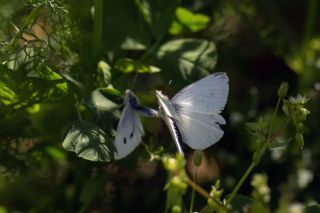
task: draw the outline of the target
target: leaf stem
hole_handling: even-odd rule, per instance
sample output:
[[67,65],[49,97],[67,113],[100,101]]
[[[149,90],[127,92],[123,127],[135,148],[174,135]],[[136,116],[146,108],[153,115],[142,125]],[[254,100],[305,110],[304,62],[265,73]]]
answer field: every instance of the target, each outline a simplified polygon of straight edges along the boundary
[[228,211],[227,207],[222,204],[221,202],[214,197],[210,196],[210,194],[200,186],[198,185],[188,178],[186,182],[187,184],[201,195],[205,198],[208,199],[210,198],[211,199],[216,203],[219,208],[220,209],[224,211],[225,212],[226,212]]
[[281,100],[281,98],[278,98],[278,99],[275,110],[274,111],[270,125],[267,139],[267,143],[271,143],[270,142],[272,132],[273,124],[278,110]]
[[76,97],[75,109],[77,114],[78,119],[81,121],[83,121],[83,119],[79,109],[79,102]]
[[102,37],[103,23],[103,0],[94,0],[94,16],[93,25],[92,44],[92,53],[93,61],[97,60],[99,56],[101,41]]
[[230,195],[227,200],[225,206],[228,206],[229,205],[236,194],[237,193],[244,182],[255,166],[254,162],[252,162],[238,183]]
[[[192,192],[191,199],[190,209],[189,213],[192,213],[193,212],[194,200],[195,194],[195,190],[196,189],[192,188]],[[193,179],[194,183],[196,183],[196,179],[197,169],[199,167],[195,166],[194,176]]]

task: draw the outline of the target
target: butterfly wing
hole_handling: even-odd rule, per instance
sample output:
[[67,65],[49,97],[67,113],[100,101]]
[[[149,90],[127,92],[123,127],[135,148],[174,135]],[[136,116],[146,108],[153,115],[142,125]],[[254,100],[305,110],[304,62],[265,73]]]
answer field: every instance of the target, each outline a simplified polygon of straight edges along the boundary
[[168,127],[173,138],[177,148],[179,152],[183,155],[183,151],[181,147],[181,142],[182,142],[180,130],[179,130],[173,117],[176,117],[175,109],[173,107],[168,97],[162,94],[161,91],[156,91],[156,95],[160,106],[159,109],[159,115],[165,122]]
[[224,118],[219,114],[225,106],[227,100],[229,88],[228,85],[228,76],[224,73],[215,73],[204,78],[186,87],[173,97],[171,100],[172,105],[175,109],[176,115],[175,120],[181,134],[182,140],[193,149],[205,149],[218,141],[223,135],[223,131],[220,129],[219,124],[225,124]]
[[115,155],[115,159],[119,159],[123,158],[129,154],[140,144],[142,136],[144,135],[144,131],[143,128],[138,112],[135,110],[130,102],[130,98],[137,98],[134,96],[130,96],[132,95],[127,92],[126,91],[125,105],[119,121],[118,126],[116,131],[116,135],[114,143],[116,150]]

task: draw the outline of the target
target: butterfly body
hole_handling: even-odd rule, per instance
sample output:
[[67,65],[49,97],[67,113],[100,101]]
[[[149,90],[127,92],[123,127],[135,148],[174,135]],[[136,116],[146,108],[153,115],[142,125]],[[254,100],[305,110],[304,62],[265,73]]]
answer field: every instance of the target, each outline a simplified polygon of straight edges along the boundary
[[132,91],[126,89],[124,101],[124,106],[118,125],[116,132],[116,136],[115,139],[114,144],[116,151],[114,155],[114,159],[119,159],[123,158],[129,154],[140,144],[142,137],[145,133],[140,119],[140,114],[148,116],[158,116],[158,112],[150,108],[145,107],[140,104],[139,100]]
[[177,146],[179,152],[182,152],[181,145],[181,140],[193,149],[205,149],[218,141],[223,136],[223,132],[219,126],[221,124],[225,124],[225,120],[220,114],[226,103],[229,89],[228,86],[228,76],[224,73],[214,73],[186,87],[179,92],[170,100],[158,90],[156,93],[159,104],[159,115],[166,123],[170,131]]

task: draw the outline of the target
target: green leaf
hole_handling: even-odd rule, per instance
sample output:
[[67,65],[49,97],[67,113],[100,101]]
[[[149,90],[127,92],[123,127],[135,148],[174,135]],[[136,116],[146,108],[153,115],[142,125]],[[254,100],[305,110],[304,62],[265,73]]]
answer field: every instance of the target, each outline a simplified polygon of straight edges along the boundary
[[132,0],[106,0],[103,2],[104,10],[104,21],[103,44],[108,51],[116,49],[120,49],[141,50],[145,49],[149,46],[151,39],[151,35],[148,30],[146,26],[143,22],[143,18],[135,4]]
[[88,180],[83,187],[80,196],[80,200],[82,204],[82,206],[80,212],[87,212],[88,208],[89,208],[91,203],[99,197],[104,190],[105,188],[105,184],[107,183],[108,179],[108,175],[105,173],[99,173],[94,177]]
[[[236,194],[230,204],[232,208],[232,212],[246,212],[246,210],[250,212],[256,212],[267,213],[268,211],[268,209],[260,202],[250,197],[238,194]],[[231,195],[227,195],[225,199],[226,199]]]
[[67,83],[62,76],[55,72],[49,67],[44,64],[40,63],[39,63],[32,71],[28,72],[27,77],[34,78],[38,78],[50,81],[57,90],[61,90],[59,92],[63,93],[67,93],[68,89]]
[[[91,93],[89,98],[86,98],[82,100],[82,102],[90,107],[95,108],[100,110],[109,111],[113,111],[119,108],[119,106],[115,103],[109,99],[104,96],[100,90],[101,89],[97,89],[92,92]],[[109,91],[115,93],[115,89],[104,89],[104,93],[108,92]]]
[[156,67],[152,66],[145,65],[142,63],[138,61],[135,61],[131,59],[127,59],[123,58],[118,60],[117,60],[114,66],[115,68],[116,69],[123,72],[124,73],[130,73],[134,72],[139,73],[150,73],[148,74],[156,73],[160,72],[160,69]]
[[145,21],[150,27],[154,36],[158,39],[162,38],[167,34],[175,16],[175,12],[180,3],[180,0],[151,0],[153,1],[145,0],[135,0],[137,6]]
[[[181,77],[185,80],[193,81],[205,76],[215,67],[217,60],[217,54],[215,45],[211,42],[206,40],[200,39],[176,39],[178,40],[173,40],[166,43],[159,48],[156,55],[158,59],[157,66],[161,68],[163,76],[164,77],[170,80],[173,79],[180,79]],[[178,72],[181,75],[177,75]]]
[[[252,205],[252,204],[254,200],[251,198],[250,197],[238,194],[236,194],[233,198],[231,202],[232,210],[240,212],[244,212],[244,208],[249,206]],[[225,199],[226,199],[231,195],[227,195]]]
[[91,161],[98,161],[109,162],[112,157],[113,153],[111,153],[112,142],[110,138],[106,135],[104,131],[94,124],[86,121],[79,121],[74,123],[68,131],[62,145],[67,151],[76,152],[77,156]]
[[107,63],[103,61],[99,61],[98,64],[98,70],[97,81],[100,82],[104,82],[105,85],[109,85],[111,82],[111,67]]
[[292,137],[288,139],[283,141],[284,140],[280,141],[278,140],[271,143],[270,142],[269,148],[275,148],[284,147],[288,145],[293,139]]
[[320,205],[318,204],[313,204],[315,205],[311,205],[304,208],[303,213],[316,213],[320,212]]
[[0,68],[0,102],[1,102],[5,105],[10,105],[17,101],[16,100],[15,85],[14,76],[12,75],[15,75],[16,71],[7,69],[7,68],[1,65]]
[[189,10],[188,9],[179,7],[176,11],[176,21],[173,22],[169,31],[171,34],[175,35],[184,33],[189,32],[196,32],[206,28],[210,20],[209,17],[203,14],[199,13],[194,13]]

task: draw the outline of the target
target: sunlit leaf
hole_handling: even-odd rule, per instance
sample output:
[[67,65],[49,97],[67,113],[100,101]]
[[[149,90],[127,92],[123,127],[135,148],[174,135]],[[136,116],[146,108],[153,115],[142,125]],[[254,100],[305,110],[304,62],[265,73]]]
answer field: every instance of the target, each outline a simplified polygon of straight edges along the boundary
[[[89,106],[90,107],[102,110],[108,111],[112,111],[118,108],[119,106],[115,103],[109,99],[104,96],[100,90],[101,89],[96,89],[91,93],[89,98],[87,98],[83,99],[83,103]],[[104,92],[111,92],[115,93],[115,90],[109,89],[105,89]]]
[[115,64],[114,66],[116,69],[121,71],[125,73],[129,73],[133,72],[140,73],[147,73],[151,74],[152,73],[156,73],[160,72],[160,69],[154,66],[149,66],[142,63],[141,62],[130,59],[119,59]]
[[101,161],[108,162],[112,157],[112,153],[110,147],[112,147],[112,143],[111,138],[108,137],[103,130],[102,130],[96,125],[86,121],[79,121],[74,123],[68,131],[62,145],[67,151],[76,152],[77,156],[91,161]]
[[176,20],[173,22],[169,31],[172,35],[181,34],[187,32],[196,32],[206,28],[210,20],[208,16],[205,15],[200,13],[194,13],[191,11],[185,8],[179,7],[176,11]]
[[34,78],[38,78],[46,80],[51,81],[51,83],[56,89],[60,90],[61,93],[65,93],[68,91],[68,87],[66,82],[62,76],[56,72],[54,71],[49,67],[45,65],[40,63],[34,68],[36,69],[29,72],[28,73],[26,77]]
[[111,68],[107,63],[103,61],[99,61],[98,64],[98,73],[97,78],[98,82],[101,81],[105,83],[105,85],[109,85],[111,82]]

